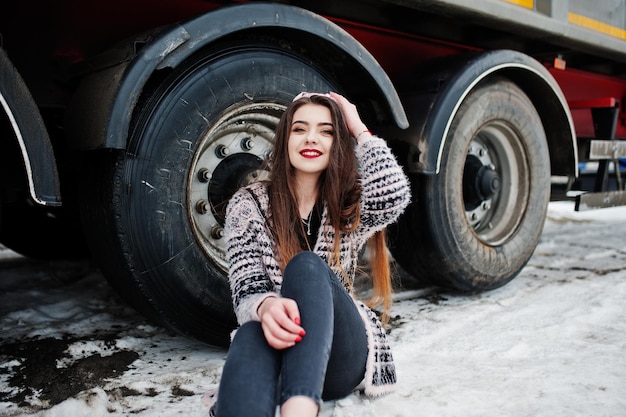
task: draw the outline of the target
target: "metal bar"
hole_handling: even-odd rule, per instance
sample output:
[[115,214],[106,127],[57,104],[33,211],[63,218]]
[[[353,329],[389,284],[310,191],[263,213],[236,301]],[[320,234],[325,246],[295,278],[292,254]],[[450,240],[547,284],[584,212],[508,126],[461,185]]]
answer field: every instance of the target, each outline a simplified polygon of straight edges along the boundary
[[590,143],[589,153],[588,157],[593,160],[606,159],[611,159],[626,158],[626,141],[610,140],[591,140]]
[[[617,104],[615,107],[597,107],[591,108],[592,117],[594,125],[595,136],[598,138],[614,139],[617,124],[619,108]],[[608,162],[602,159],[599,163],[594,186],[594,192],[600,192],[607,191],[608,187]]]
[[581,211],[620,206],[626,205],[626,191],[612,191],[608,192],[586,193],[576,196],[575,211]]

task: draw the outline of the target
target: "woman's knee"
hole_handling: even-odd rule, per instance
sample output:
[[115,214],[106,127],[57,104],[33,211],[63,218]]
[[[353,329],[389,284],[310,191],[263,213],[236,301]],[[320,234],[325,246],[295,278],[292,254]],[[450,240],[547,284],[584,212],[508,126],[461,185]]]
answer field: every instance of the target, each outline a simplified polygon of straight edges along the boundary
[[297,269],[295,270],[309,269],[313,271],[319,270],[327,266],[325,262],[315,253],[311,251],[302,251],[296,255],[291,259],[287,265],[286,270],[286,274],[287,271]]
[[[318,285],[329,282],[334,275],[332,271],[326,263],[315,252],[305,251],[299,253],[291,259],[284,271],[282,287],[283,287],[283,292],[288,291],[296,290],[303,291],[311,285]],[[328,276],[328,280],[322,279]]]
[[261,323],[256,321],[249,321],[242,324],[237,330],[234,337],[254,337],[262,333]]
[[250,321],[241,325],[235,332],[229,351],[252,351],[252,352],[266,344],[262,328],[260,322],[254,321]]

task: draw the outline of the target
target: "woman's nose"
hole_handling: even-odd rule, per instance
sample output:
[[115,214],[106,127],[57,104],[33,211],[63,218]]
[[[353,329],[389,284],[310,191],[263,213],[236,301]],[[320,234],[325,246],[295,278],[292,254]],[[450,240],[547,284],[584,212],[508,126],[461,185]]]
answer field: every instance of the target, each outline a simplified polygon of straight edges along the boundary
[[317,136],[316,132],[312,131],[309,131],[306,136],[306,142],[308,143],[313,142],[313,143],[317,142]]

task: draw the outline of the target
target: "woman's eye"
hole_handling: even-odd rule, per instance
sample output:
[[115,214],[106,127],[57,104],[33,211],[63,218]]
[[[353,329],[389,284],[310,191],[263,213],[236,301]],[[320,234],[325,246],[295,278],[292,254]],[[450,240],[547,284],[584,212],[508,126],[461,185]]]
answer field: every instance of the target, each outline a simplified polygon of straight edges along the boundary
[[323,130],[322,133],[323,134],[327,136],[332,136],[334,135],[334,131],[332,130]]
[[297,133],[304,132],[305,130],[305,129],[301,127],[297,127],[297,126],[292,129],[293,132],[299,132]]

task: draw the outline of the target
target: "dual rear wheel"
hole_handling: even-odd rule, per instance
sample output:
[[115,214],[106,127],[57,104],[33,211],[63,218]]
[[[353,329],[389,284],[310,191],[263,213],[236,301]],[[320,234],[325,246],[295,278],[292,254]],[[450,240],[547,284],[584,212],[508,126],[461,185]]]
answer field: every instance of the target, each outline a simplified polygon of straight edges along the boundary
[[528,97],[513,83],[504,79],[496,79],[478,86],[461,104],[453,119],[442,149],[439,174],[430,176],[418,175],[412,177],[413,201],[399,223],[391,228],[393,238],[392,253],[401,266],[422,283],[434,284],[465,292],[478,292],[500,287],[515,277],[529,260],[540,238],[545,220],[550,194],[550,164],[546,138],[540,117]]

